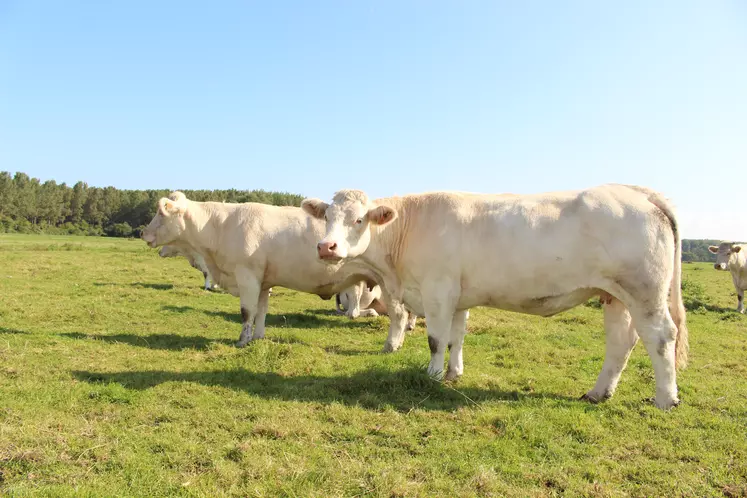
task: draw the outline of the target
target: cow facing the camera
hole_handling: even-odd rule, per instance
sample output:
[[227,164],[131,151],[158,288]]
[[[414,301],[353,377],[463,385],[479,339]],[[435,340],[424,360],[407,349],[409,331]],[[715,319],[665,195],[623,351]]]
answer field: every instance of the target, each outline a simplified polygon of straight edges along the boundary
[[747,290],[747,245],[743,244],[738,244],[725,242],[717,246],[709,246],[709,251],[716,255],[716,262],[713,267],[718,270],[729,270],[731,274],[734,286],[737,293],[737,311],[744,314],[744,291]]
[[466,327],[466,311],[475,306],[486,306],[547,317],[579,305],[596,295],[613,296],[605,306],[606,356],[596,384],[583,398],[597,402],[612,396],[634,345],[640,336],[651,359],[656,379],[656,405],[665,410],[679,403],[675,367],[686,365],[688,346],[686,320],[681,291],[681,242],[677,221],[670,205],[660,194],[640,186],[606,185],[584,190],[530,195],[486,195],[467,193],[437,192],[371,200],[360,190],[337,191],[330,205],[318,199],[305,199],[301,206],[311,215],[326,222],[326,232],[316,245],[319,259],[333,265],[345,260],[357,262],[376,274],[376,279],[391,296],[419,315],[425,315],[431,358],[429,373],[441,376],[447,347],[451,349],[445,379],[457,378],[463,372],[462,345]]

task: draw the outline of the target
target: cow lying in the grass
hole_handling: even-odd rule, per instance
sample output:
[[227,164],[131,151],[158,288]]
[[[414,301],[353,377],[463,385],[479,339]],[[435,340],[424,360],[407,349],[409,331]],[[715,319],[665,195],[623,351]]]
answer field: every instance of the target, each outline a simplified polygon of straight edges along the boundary
[[681,242],[673,209],[660,194],[638,186],[606,185],[586,190],[532,195],[484,195],[465,193],[428,193],[370,201],[363,191],[345,189],[336,193],[331,204],[315,199],[305,199],[301,206],[314,217],[326,220],[326,233],[316,246],[319,258],[334,265],[343,260],[358,262],[377,274],[376,279],[389,294],[419,315],[425,315],[431,356],[428,373],[441,375],[447,346],[451,351],[445,379],[453,379],[463,373],[462,350],[467,310],[476,306],[487,306],[546,317],[574,307],[597,295],[614,297],[604,307],[607,344],[605,361],[596,384],[583,398],[596,402],[611,397],[639,335],[653,363],[656,382],[656,405],[666,410],[678,403],[675,367],[686,364],[688,345],[685,313],[681,293]]
[[165,258],[176,257],[181,256],[187,259],[187,260],[192,267],[201,271],[204,277],[204,290],[210,290],[217,289],[218,285],[212,281],[209,269],[202,256],[196,252],[185,248],[181,248],[171,245],[164,245],[159,251],[159,256]]
[[[304,292],[316,294],[325,299],[362,280],[371,281],[371,272],[362,270],[355,264],[328,265],[319,261],[312,249],[324,233],[324,223],[308,216],[298,207],[281,207],[255,203],[190,202],[182,192],[174,192],[167,198],[159,199],[157,213],[141,235],[150,247],[172,244],[188,248],[202,256],[213,278],[222,288],[239,297],[243,324],[238,346],[245,346],[250,340],[264,337],[264,324],[270,288],[277,285]],[[407,318],[401,305],[394,303],[389,314],[393,318],[385,351],[395,350],[402,342],[393,343],[390,337],[402,337]]]
[[[345,314],[349,318],[354,319],[360,316],[376,316],[387,314],[387,309],[386,305],[382,299],[382,294],[380,286],[376,285],[371,288],[364,282],[359,282],[336,295],[336,312],[339,314]],[[417,316],[413,313],[409,313],[406,328],[407,331],[414,330],[416,324]]]
[[717,259],[714,267],[718,270],[729,270],[731,274],[734,286],[736,290],[738,299],[737,311],[744,314],[744,291],[747,290],[747,245],[743,244],[726,243],[722,243],[718,246],[709,246],[709,251],[716,254]]

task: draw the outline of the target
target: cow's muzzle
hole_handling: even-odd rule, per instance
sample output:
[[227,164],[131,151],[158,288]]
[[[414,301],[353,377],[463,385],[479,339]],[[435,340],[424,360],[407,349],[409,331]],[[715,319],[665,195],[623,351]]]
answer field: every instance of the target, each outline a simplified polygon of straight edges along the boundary
[[153,248],[157,247],[156,239],[154,236],[150,236],[144,233],[140,237],[146,242],[149,247]]
[[716,270],[724,270],[726,269],[726,265],[722,263],[722,264],[717,263],[713,265]]
[[317,246],[318,257],[322,260],[326,262],[336,262],[342,259],[337,252],[338,245],[334,242],[320,242]]

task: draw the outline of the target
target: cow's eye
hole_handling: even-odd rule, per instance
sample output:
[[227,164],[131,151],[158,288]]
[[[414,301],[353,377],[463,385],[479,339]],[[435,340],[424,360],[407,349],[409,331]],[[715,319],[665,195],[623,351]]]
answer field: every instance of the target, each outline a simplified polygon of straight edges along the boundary
[[363,218],[360,218],[356,220],[355,223],[357,224],[361,224],[363,220],[361,219]]
[[328,221],[326,213],[324,216],[324,220],[327,221]]

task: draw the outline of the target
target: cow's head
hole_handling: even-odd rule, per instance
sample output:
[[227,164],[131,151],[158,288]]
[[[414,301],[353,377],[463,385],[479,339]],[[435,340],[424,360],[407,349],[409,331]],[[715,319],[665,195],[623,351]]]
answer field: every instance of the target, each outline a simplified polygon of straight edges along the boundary
[[188,201],[185,195],[181,192],[174,192],[167,198],[161,198],[158,202],[158,208],[154,217],[150,223],[142,232],[142,239],[151,247],[155,247],[169,244],[178,238],[184,231],[186,226],[184,219]]
[[721,244],[718,246],[709,246],[709,252],[716,254],[716,262],[714,266],[716,270],[726,270],[732,258],[736,258],[736,254],[742,250],[741,246],[726,242]]
[[397,212],[389,206],[377,205],[369,201],[365,193],[358,190],[341,190],[334,195],[332,204],[328,204],[318,199],[305,199],[300,206],[312,217],[326,220],[326,235],[317,245],[318,257],[325,262],[334,263],[346,258],[352,258],[363,254],[369,246],[371,238],[371,225],[384,225],[394,220],[397,216]]

